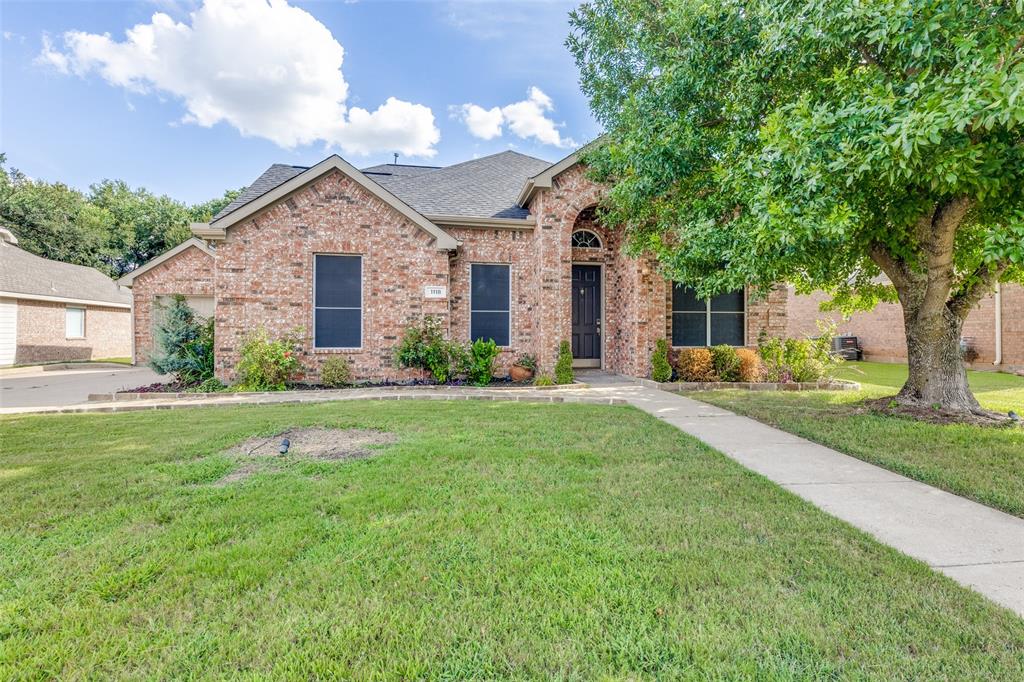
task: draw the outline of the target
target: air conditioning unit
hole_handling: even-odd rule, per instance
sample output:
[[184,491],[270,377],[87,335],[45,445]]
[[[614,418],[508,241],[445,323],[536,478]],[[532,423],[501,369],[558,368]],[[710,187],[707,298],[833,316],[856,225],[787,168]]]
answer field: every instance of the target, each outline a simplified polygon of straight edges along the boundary
[[835,336],[832,341],[832,350],[834,354],[838,355],[847,360],[861,360],[863,357],[863,350],[860,345],[858,337],[854,336]]

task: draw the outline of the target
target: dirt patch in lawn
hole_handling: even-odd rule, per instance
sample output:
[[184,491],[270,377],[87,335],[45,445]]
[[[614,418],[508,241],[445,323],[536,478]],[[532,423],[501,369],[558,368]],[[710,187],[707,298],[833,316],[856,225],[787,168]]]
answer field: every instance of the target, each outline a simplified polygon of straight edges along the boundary
[[[393,445],[397,440],[396,434],[370,429],[338,429],[319,427],[306,427],[286,430],[270,436],[252,437],[229,449],[226,454],[242,461],[241,465],[214,483],[218,487],[242,481],[258,472],[270,469],[278,462],[285,463],[298,460],[335,461],[362,459],[379,455],[381,450],[372,446]],[[286,438],[288,442],[287,453],[281,454],[282,443]]]

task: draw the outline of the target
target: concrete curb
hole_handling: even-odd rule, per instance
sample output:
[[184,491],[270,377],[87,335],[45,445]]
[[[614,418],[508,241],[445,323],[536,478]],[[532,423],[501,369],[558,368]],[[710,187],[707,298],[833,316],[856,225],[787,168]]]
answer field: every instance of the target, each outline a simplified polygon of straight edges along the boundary
[[636,379],[637,382],[646,387],[662,390],[667,392],[698,391],[732,389],[756,391],[800,391],[823,390],[839,391],[860,390],[861,386],[858,382],[842,380],[836,380],[825,382],[788,382],[784,383],[766,382],[670,382],[662,383],[647,379]]
[[326,396],[321,391],[310,397],[283,397],[279,394],[258,394],[261,398],[208,400],[202,398],[190,400],[181,399],[168,402],[148,401],[126,401],[122,404],[103,403],[99,404],[85,404],[68,407],[13,408],[3,414],[61,414],[106,413],[217,407],[311,404],[354,401],[420,400],[429,401],[459,401],[463,400],[552,404],[627,405],[628,401],[621,398],[574,396],[558,396],[520,395],[415,393],[411,394]]
[[357,386],[341,389],[277,391],[271,392],[220,392],[210,393],[188,392],[121,392],[89,394],[87,402],[114,402],[148,400],[189,400],[193,401],[202,399],[225,400],[238,398],[281,397],[294,396],[312,398],[319,395],[324,401],[341,399],[355,391],[371,391],[384,393],[409,391],[426,392],[459,391],[545,391],[590,388],[585,382],[569,384],[540,387],[516,385],[485,387],[432,385],[398,386]]

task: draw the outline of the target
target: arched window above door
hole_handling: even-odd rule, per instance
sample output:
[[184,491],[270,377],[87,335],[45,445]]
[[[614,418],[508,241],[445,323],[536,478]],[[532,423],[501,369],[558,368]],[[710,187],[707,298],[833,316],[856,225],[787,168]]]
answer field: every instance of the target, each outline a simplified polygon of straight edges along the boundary
[[601,248],[602,244],[597,234],[589,230],[581,229],[573,232],[571,238],[571,246],[574,248]]

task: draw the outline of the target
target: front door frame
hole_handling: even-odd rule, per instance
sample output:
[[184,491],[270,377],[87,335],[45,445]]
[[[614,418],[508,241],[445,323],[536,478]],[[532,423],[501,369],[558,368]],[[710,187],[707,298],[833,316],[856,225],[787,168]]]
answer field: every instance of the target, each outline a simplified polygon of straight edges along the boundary
[[603,369],[605,365],[606,352],[605,333],[606,326],[605,307],[606,290],[605,283],[605,264],[601,262],[581,261],[572,261],[570,265],[570,299],[568,303],[570,310],[570,324],[571,322],[572,298],[573,292],[571,272],[572,266],[586,266],[597,267],[599,271],[600,299],[599,303],[600,317],[600,358],[596,359],[573,358],[572,364],[573,368],[594,368]]

